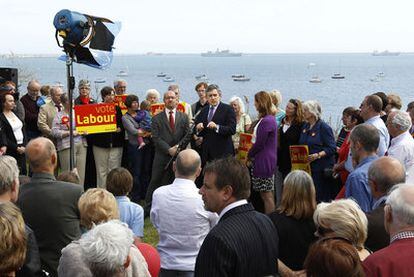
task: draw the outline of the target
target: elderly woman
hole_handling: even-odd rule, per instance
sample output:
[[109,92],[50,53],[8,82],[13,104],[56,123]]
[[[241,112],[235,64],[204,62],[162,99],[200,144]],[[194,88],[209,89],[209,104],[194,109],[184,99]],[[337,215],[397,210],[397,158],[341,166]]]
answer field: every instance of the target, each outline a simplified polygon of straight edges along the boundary
[[275,207],[274,197],[273,193],[274,189],[274,175],[276,164],[277,129],[274,114],[274,109],[272,104],[270,95],[264,91],[260,91],[254,95],[254,104],[259,116],[259,120],[254,129],[252,141],[253,145],[248,154],[249,161],[252,161],[252,189],[259,192],[264,204],[265,213],[270,213],[274,211]]
[[240,134],[240,133],[244,133],[248,131],[250,129],[252,122],[250,116],[246,113],[245,112],[245,107],[243,102],[241,98],[236,96],[233,96],[230,100],[230,104],[233,108],[235,112],[236,116],[236,132],[232,137],[234,148],[237,152],[239,146]]
[[349,241],[357,250],[361,261],[363,261],[371,252],[363,246],[367,237],[368,221],[366,216],[357,203],[350,199],[339,199],[341,200],[336,200],[329,203],[319,203],[313,216],[314,222],[317,228],[316,235],[321,238],[339,237]]
[[301,270],[310,245],[316,238],[314,235],[315,227],[312,217],[316,207],[316,198],[314,185],[311,176],[306,172],[299,170],[295,170],[288,174],[284,181],[283,193],[281,203],[276,212],[269,215],[276,228],[279,241],[279,259],[292,270]]
[[285,117],[285,111],[279,108],[279,104],[280,106],[282,103],[282,96],[280,91],[273,89],[270,93],[270,95],[272,99],[272,104],[275,106],[276,110],[275,116],[277,124],[277,126],[280,126],[281,124],[282,119]]
[[[145,191],[149,184],[149,177],[143,176],[142,171],[144,159],[144,152],[146,147],[139,149],[138,140],[138,136],[143,136],[148,135],[141,130],[139,125],[134,118],[136,117],[139,106],[139,98],[135,95],[128,95],[125,100],[125,104],[128,110],[122,118],[122,122],[128,136],[128,159],[130,167],[131,172],[133,176],[133,187],[130,195],[133,202],[138,203],[140,200],[145,198]],[[153,161],[146,159],[147,164]]]
[[25,226],[21,212],[15,205],[10,202],[6,202],[2,203],[0,202],[0,262],[0,276],[15,276],[15,274],[23,265],[26,259],[27,243],[27,239],[25,230]]
[[75,130],[75,123],[73,119],[71,121],[69,118],[69,110],[70,108],[68,96],[67,94],[62,94],[60,98],[63,109],[57,113],[52,123],[52,135],[56,142],[61,171],[70,171],[70,123],[73,127],[74,147],[74,155],[75,161],[74,165],[79,175],[80,183],[83,187],[84,184],[86,161],[87,146],[86,139]]
[[[87,261],[90,257],[85,257],[85,252],[83,248],[82,241],[84,238],[89,236],[87,232],[96,225],[107,222],[114,219],[119,219],[119,213],[115,197],[105,189],[99,188],[90,189],[81,196],[78,203],[80,214],[80,221],[85,231],[85,232],[81,239],[71,243],[62,250],[62,255],[59,262],[58,273],[59,276],[85,276],[83,277],[95,276]],[[133,242],[132,232],[131,231],[130,250],[130,255],[131,261],[129,267],[126,268],[125,276],[150,276],[147,267],[145,260],[137,248],[132,244]]]
[[304,118],[306,121],[302,128],[299,144],[308,146],[309,152],[308,160],[310,163],[312,175],[316,188],[317,202],[332,200],[336,195],[338,191],[337,187],[331,183],[332,173],[327,169],[332,169],[335,162],[336,145],[334,135],[331,127],[321,119],[321,108],[318,102],[314,101],[307,101],[303,103],[303,108]]
[[[121,166],[122,156],[122,152],[125,136],[124,128],[122,122],[122,115],[121,108],[117,105],[115,105],[116,125],[117,129],[113,132],[94,134],[90,136],[93,144],[93,153],[95,162],[97,177],[97,186],[100,187],[105,188],[106,184],[106,178],[109,172],[113,169]],[[101,96],[104,104],[115,104],[115,90],[111,87],[107,86],[101,89]]]
[[282,119],[281,124],[279,128],[279,136],[278,159],[278,167],[284,179],[291,170],[290,146],[298,144],[304,122],[302,106],[301,101],[296,99],[290,99],[286,106],[286,116]]
[[155,89],[150,89],[146,91],[146,100],[153,104],[159,103],[160,95],[160,93]]
[[25,174],[26,170],[25,148],[26,142],[26,135],[23,120],[18,117],[13,111],[15,107],[15,99],[11,93],[0,94],[0,106],[1,110],[0,117],[0,127],[2,135],[6,142],[6,148],[4,148],[4,144],[2,149],[7,151],[3,154],[11,156],[15,158],[18,164],[21,174]]

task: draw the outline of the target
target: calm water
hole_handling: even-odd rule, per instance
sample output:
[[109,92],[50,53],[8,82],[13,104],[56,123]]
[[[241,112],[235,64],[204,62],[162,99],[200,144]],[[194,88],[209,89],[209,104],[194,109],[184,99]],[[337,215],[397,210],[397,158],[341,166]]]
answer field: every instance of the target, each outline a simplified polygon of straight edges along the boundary
[[[302,100],[316,99],[322,104],[323,117],[327,119],[331,117],[333,121],[337,121],[343,108],[347,106],[359,106],[363,96],[377,91],[394,92],[403,98],[404,110],[407,103],[414,100],[412,90],[414,86],[414,55],[404,54],[397,56],[373,56],[366,54],[270,54],[268,55],[245,55],[233,58],[208,58],[197,55],[173,55],[151,56],[136,55],[130,56],[115,56],[111,68],[103,71],[76,64],[74,66],[74,74],[76,79],[87,78],[98,88],[91,88],[94,95],[103,85],[111,85],[120,70],[127,70],[128,76],[124,77],[128,82],[128,92],[137,94],[141,99],[147,89],[154,88],[161,92],[165,92],[170,83],[163,82],[162,78],[156,77],[157,73],[164,72],[176,79],[175,83],[180,84],[183,100],[191,103],[196,101],[197,97],[193,87],[200,81],[195,80],[195,75],[206,74],[210,83],[216,83],[223,89],[223,101],[227,102],[232,95],[248,96],[252,103],[253,95],[260,90],[279,89],[283,96],[283,109],[288,98],[298,98]],[[43,84],[51,84],[60,82],[66,85],[66,70],[65,63],[50,56],[40,58],[26,58],[0,59],[0,65],[4,67],[16,67],[20,70],[19,74],[32,76],[36,78]],[[234,82],[231,78],[231,74],[244,74],[252,79],[248,82]],[[346,77],[342,80],[334,80],[330,77],[335,73],[341,73]],[[308,82],[312,76],[318,76],[323,82],[317,84]],[[380,72],[384,72],[385,76],[376,82],[370,81]],[[106,80],[106,84],[94,84],[94,80],[103,78]],[[250,102],[250,113],[255,115],[254,106]],[[26,83],[22,83],[20,91],[25,92]]]

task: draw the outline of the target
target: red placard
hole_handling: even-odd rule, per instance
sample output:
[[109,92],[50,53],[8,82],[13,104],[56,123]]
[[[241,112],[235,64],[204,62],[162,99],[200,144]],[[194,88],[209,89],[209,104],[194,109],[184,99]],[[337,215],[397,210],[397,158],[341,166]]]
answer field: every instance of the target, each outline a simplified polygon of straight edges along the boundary
[[123,94],[121,95],[115,95],[115,100],[114,98],[115,105],[119,106],[121,109],[122,114],[124,115],[127,111],[128,110],[125,104],[125,100],[128,95],[127,94]]
[[[160,112],[164,110],[166,104],[162,103],[151,104],[151,115],[154,116]],[[184,102],[179,102],[177,106],[177,111],[179,111],[185,113],[185,105],[189,105]]]
[[308,146],[306,145],[294,145],[290,146],[290,156],[291,160],[292,170],[303,170],[310,174],[311,174],[311,169],[310,164],[308,160],[309,153]]
[[80,133],[86,133],[90,134],[97,133],[113,132],[117,130],[116,119],[116,115],[115,104],[102,103],[100,104],[78,105],[74,107],[75,113],[76,126],[76,130]]
[[253,135],[248,133],[240,133],[240,137],[238,150],[237,157],[239,160],[245,163],[247,162],[247,157],[248,153],[252,146],[253,145],[252,140]]

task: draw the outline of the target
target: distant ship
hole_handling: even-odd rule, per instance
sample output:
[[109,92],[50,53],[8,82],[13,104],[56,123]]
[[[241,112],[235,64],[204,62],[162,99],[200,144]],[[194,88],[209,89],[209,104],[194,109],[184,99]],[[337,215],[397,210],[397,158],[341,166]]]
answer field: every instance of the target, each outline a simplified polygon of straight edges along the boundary
[[242,53],[231,52],[230,50],[220,50],[217,48],[215,52],[210,51],[203,53],[201,53],[201,56],[206,57],[238,57],[242,56]]
[[120,70],[117,75],[119,77],[127,77],[128,75],[128,74],[127,70]]
[[165,77],[168,75],[166,73],[162,72],[159,73],[155,76],[160,77]]
[[168,76],[164,78],[163,81],[166,82],[175,82],[175,79],[172,77]]
[[195,76],[195,79],[198,80],[208,80],[208,77],[204,74],[199,75]]
[[314,76],[308,81],[311,83],[321,83],[322,81],[318,76]]
[[380,52],[376,50],[372,53],[372,56],[399,56],[400,54],[400,52],[391,52],[387,50]]
[[341,73],[334,73],[334,75],[330,77],[333,79],[345,79],[345,76],[340,74]]
[[233,82],[234,81],[238,81],[243,82],[250,81],[250,78],[240,74],[241,75],[232,75]]

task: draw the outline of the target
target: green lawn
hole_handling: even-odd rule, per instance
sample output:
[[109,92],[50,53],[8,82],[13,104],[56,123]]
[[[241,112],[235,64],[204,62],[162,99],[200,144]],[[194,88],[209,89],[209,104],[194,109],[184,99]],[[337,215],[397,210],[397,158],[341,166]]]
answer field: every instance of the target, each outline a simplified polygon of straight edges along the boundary
[[159,236],[156,230],[152,224],[149,217],[147,217],[144,222],[144,236],[143,241],[146,243],[148,243],[155,247],[156,247],[159,241]]

